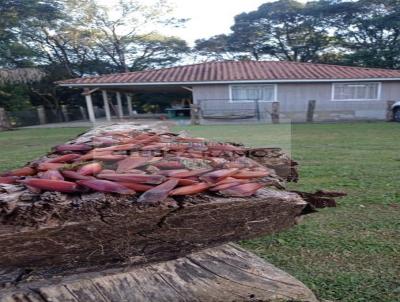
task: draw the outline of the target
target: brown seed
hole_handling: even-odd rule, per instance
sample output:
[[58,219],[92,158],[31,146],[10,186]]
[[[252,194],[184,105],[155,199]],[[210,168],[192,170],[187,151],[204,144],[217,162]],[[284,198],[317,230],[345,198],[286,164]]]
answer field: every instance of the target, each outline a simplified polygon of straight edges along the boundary
[[25,167],[17,169],[16,169],[6,172],[2,173],[1,176],[31,176],[35,174],[36,174],[36,170],[31,167]]
[[102,173],[97,175],[97,177],[114,181],[119,182],[130,182],[137,183],[156,184],[160,184],[165,181],[165,177],[161,175],[155,175],[133,174],[104,174]]
[[77,173],[85,176],[90,175],[95,175],[101,172],[102,170],[102,166],[100,163],[94,162],[95,163],[90,163],[83,166],[77,171]]
[[75,183],[66,181],[58,180],[40,179],[34,178],[31,178],[20,181],[20,182],[27,186],[32,187],[38,189],[50,191],[56,191],[64,193],[72,193],[77,191],[77,186]]
[[57,170],[49,170],[41,174],[40,177],[41,179],[58,180],[64,180],[64,178],[62,174]]
[[149,157],[139,157],[135,156],[137,157],[128,157],[122,160],[117,163],[118,167],[117,168],[117,173],[124,173],[127,171],[146,165],[153,158]]
[[18,177],[14,176],[1,176],[0,179],[0,184],[16,184],[17,182]]
[[71,154],[67,154],[59,156],[52,158],[51,158],[46,162],[49,163],[68,163],[73,161],[76,160],[81,157],[81,155],[73,153]]
[[118,183],[106,180],[92,179],[88,179],[86,180],[81,180],[77,182],[78,184],[89,188],[95,191],[97,191],[107,193],[131,194],[133,194],[137,193],[135,191],[124,186]]
[[215,183],[220,181],[225,178],[229,177],[235,174],[240,170],[236,168],[232,168],[230,169],[223,169],[214,171],[204,174],[199,177],[200,179],[209,183]]
[[206,190],[210,187],[210,185],[206,183],[199,183],[193,185],[185,186],[177,188],[171,191],[169,195],[171,196],[182,195],[193,195],[202,192]]
[[64,167],[64,164],[62,163],[55,163],[43,162],[38,165],[37,168],[39,171],[56,170],[60,169]]
[[265,184],[257,183],[249,183],[245,184],[241,184],[224,190],[220,191],[220,193],[226,196],[242,197],[246,197],[250,196],[254,194],[260,189],[265,186],[263,185]]
[[234,178],[243,179],[259,178],[264,177],[269,175],[269,172],[265,170],[255,171],[253,171],[244,169],[242,170],[241,170],[237,173],[231,176]]
[[178,179],[170,179],[165,182],[149,190],[142,194],[138,200],[138,202],[149,203],[156,203],[162,201],[167,198],[170,191],[174,188],[175,188],[178,183]]

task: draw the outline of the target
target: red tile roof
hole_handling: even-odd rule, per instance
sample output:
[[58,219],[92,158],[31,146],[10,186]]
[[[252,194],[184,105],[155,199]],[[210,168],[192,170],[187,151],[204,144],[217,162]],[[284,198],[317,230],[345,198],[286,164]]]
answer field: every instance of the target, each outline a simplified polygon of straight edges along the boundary
[[153,70],[113,74],[90,77],[79,78],[61,81],[56,83],[63,85],[71,84],[80,86],[98,84],[114,84],[118,83],[125,84],[144,84],[179,83],[214,82],[225,81],[229,82],[240,81],[253,81],[308,80],[312,81],[336,79],[387,79],[400,78],[400,70],[394,70],[371,68],[365,68],[323,64],[303,63],[280,61],[227,61],[223,62],[211,62]]

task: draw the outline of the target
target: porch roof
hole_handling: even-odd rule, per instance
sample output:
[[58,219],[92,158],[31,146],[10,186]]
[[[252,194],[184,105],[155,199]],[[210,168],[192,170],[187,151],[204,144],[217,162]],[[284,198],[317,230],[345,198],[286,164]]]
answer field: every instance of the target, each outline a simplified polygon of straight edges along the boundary
[[157,87],[162,86],[174,86],[204,84],[232,83],[283,82],[323,82],[346,81],[400,80],[400,70],[395,70],[372,68],[367,68],[322,64],[277,61],[227,61],[223,62],[212,62],[166,68],[161,69],[112,74],[71,79],[57,82],[60,86],[79,87],[132,87],[137,86],[143,89],[147,86]]

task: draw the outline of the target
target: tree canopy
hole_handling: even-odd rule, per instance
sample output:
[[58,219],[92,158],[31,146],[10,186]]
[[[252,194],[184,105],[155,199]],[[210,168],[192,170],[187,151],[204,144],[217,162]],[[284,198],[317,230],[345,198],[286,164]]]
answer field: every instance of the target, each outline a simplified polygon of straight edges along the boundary
[[261,5],[257,10],[240,14],[236,16],[230,33],[196,41],[196,48],[198,52],[209,59],[272,59],[305,62],[318,62],[386,68],[400,68],[400,0],[360,0],[356,1],[324,0],[301,3],[294,0],[280,0]]
[[76,0],[5,0],[0,3],[0,13],[2,17],[0,21],[0,68],[39,67],[46,75],[39,84],[26,86],[27,98],[42,100],[47,107],[53,104],[57,107],[60,103],[60,98],[65,97],[63,88],[53,86],[54,81],[87,75],[132,71],[169,66],[178,62],[189,50],[186,42],[177,37],[163,35],[153,30],[157,25],[170,26],[179,26],[184,23],[183,19],[179,20],[169,17],[170,8],[167,0],[157,0],[149,6],[138,0],[119,0],[110,13],[110,8],[99,5],[95,0],[82,1]]

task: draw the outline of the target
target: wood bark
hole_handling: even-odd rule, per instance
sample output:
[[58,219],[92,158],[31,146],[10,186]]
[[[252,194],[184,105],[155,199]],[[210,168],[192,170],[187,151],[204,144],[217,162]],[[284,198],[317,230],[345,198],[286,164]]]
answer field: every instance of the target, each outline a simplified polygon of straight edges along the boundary
[[246,156],[256,161],[265,166],[274,170],[277,175],[287,181],[298,182],[298,174],[297,169],[298,163],[294,161],[285,153],[279,148],[267,148],[252,148],[247,151]]
[[308,104],[307,111],[306,121],[312,123],[314,120],[314,114],[316,105],[316,101],[314,100],[309,100]]
[[[39,196],[29,196],[25,192],[18,196],[19,192],[6,195],[12,199],[14,209],[9,208],[9,215],[2,215],[0,235],[2,246],[0,250],[0,268],[17,268],[34,270],[40,275],[49,275],[80,270],[97,270],[101,267],[140,264],[171,259],[184,255],[196,250],[229,242],[273,233],[284,230],[294,225],[298,217],[308,204],[296,194],[287,192],[266,189],[253,198],[229,198],[207,195],[188,196],[178,200],[169,199],[161,205],[144,207],[137,203],[134,196],[122,198],[114,195],[98,193],[72,197],[68,195],[47,192]],[[2,212],[6,210],[4,197],[0,197],[3,201]]]
[[64,277],[60,277],[50,280],[40,280],[10,284],[8,288],[0,289],[0,302],[60,302],[71,301],[75,302],[148,301],[248,301],[299,301],[318,302],[312,292],[299,281],[253,254],[233,244],[229,244],[208,249],[174,260],[153,264],[138,268],[125,268],[123,272],[110,270]]

